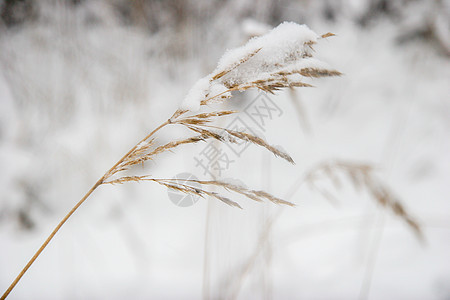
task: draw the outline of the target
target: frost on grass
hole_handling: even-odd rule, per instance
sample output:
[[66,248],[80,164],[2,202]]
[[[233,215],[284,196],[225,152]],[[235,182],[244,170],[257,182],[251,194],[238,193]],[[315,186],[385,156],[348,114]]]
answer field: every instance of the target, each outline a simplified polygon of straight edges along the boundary
[[305,25],[301,25],[291,22],[284,22],[264,35],[252,38],[243,46],[226,51],[220,60],[217,67],[212,73],[198,81],[189,92],[184,101],[181,108],[185,110],[196,111],[201,105],[219,101],[231,97],[230,92],[236,90],[244,91],[250,88],[258,88],[267,92],[273,92],[284,87],[292,87],[311,86],[301,81],[306,77],[320,77],[341,75],[336,71],[332,70],[324,63],[312,57],[313,53],[312,45],[316,43],[320,38],[325,38],[333,34],[318,35]]
[[316,43],[318,35],[311,30],[305,25],[300,25],[290,22],[286,22],[273,29],[268,33],[262,36],[253,38],[245,45],[241,47],[227,51],[220,60],[215,73],[219,73],[229,68],[235,62],[260,49],[257,55],[239,68],[233,70],[227,75],[228,79],[243,80],[250,78],[262,72],[270,72],[282,66],[287,66],[291,63],[296,61],[306,55],[310,56],[310,48],[306,45],[311,42]]
[[200,101],[206,97],[208,93],[208,91],[210,87],[210,80],[209,76],[207,76],[197,81],[187,94],[182,105],[182,109],[194,111],[198,110],[200,106]]

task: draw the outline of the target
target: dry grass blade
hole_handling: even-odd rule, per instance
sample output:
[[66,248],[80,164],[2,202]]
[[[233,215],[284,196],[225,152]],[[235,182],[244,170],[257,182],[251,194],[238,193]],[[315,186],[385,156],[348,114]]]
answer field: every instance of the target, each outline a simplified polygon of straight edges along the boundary
[[222,196],[219,194],[215,192],[209,192],[205,191],[206,194],[219,200],[230,206],[236,207],[242,209],[242,207],[237,203],[233,201],[226,197]]
[[260,48],[259,48],[248,54],[224,70],[220,71],[219,70],[216,74],[212,75],[212,80],[216,80],[219,79],[228,73],[235,69],[242,64],[246,62],[255,55],[262,49]]
[[[249,83],[241,84],[235,87],[235,89],[241,91],[245,91],[254,88],[256,88],[269,93],[274,94],[274,92],[278,91],[282,88],[303,87],[314,87],[313,85],[306,83],[298,81],[291,81],[284,77],[274,77],[270,78],[258,79]],[[294,74],[293,72],[288,74]],[[279,75],[278,73],[275,75]]]
[[155,182],[168,188],[177,191],[187,194],[194,195],[202,197],[204,197],[204,191],[190,186],[178,184],[177,182],[171,183],[173,182],[167,182],[163,180],[151,179],[146,179],[146,180]]
[[196,114],[183,119],[179,119],[176,123],[178,123],[182,122],[187,119],[205,119],[211,121],[211,118],[225,116],[237,113],[239,111],[227,110],[225,111],[216,111],[205,113]]
[[202,188],[193,187],[185,183],[180,182],[195,182],[197,181],[178,179],[180,180],[162,179],[145,179],[143,180],[153,181],[165,186],[171,189],[182,192],[188,194],[199,196],[205,199],[205,196],[209,196],[216,199],[221,201],[226,204],[233,207],[242,208],[239,204],[215,192],[208,191]]
[[144,181],[148,176],[149,175],[146,175],[142,176],[126,176],[113,180],[104,182],[104,184],[110,184],[114,185],[115,184],[123,184],[129,182],[137,182]]
[[114,173],[125,170],[129,167],[139,164],[141,164],[149,160],[152,160],[154,156],[164,152],[169,151],[181,145],[197,143],[203,141],[205,141],[211,137],[203,134],[197,136],[191,137],[184,139],[170,142],[156,148],[150,151],[147,148],[148,153],[141,153],[141,157],[136,155],[129,158],[124,161],[121,165],[121,169],[120,169]]
[[305,77],[311,77],[315,78],[324,77],[341,76],[343,74],[340,72],[335,70],[331,70],[322,68],[303,68],[299,69],[287,70],[282,70],[276,73],[281,76],[287,76],[297,74],[301,75]]
[[140,143],[136,148],[127,158],[128,159],[132,159],[148,151],[153,145],[155,141],[155,139],[151,139],[151,140]]
[[263,139],[244,132],[236,131],[228,129],[223,129],[231,135],[236,137],[242,140],[251,142],[252,143],[256,144],[265,148],[271,152],[276,156],[282,158],[292,164],[296,164],[293,160],[288,154],[281,150],[277,148],[266,143]]
[[299,74],[306,77],[314,77],[319,78],[317,77],[336,76],[341,76],[342,74],[341,72],[334,70],[323,69],[309,68],[305,68],[298,71]]
[[[127,176],[114,180],[105,182],[105,184],[123,184],[129,182],[136,182],[151,181],[167,187],[174,190],[182,192],[186,194],[190,194],[202,197],[209,196],[219,200],[228,205],[240,208],[242,208],[239,204],[216,192],[209,191],[203,188],[203,186],[215,186],[220,187],[228,191],[231,191],[242,195],[250,199],[258,202],[262,202],[266,200],[278,205],[296,206],[294,204],[274,196],[266,192],[258,190],[251,190],[242,186],[222,181],[216,180],[206,181],[202,180],[182,179],[165,179],[151,178],[147,175],[145,176]],[[201,188],[189,185],[189,183],[196,183],[202,186]]]
[[322,33],[321,38],[328,38],[329,37],[336,36],[336,35],[330,32],[327,32],[329,33],[323,34]]
[[167,151],[169,151],[181,145],[183,145],[201,142],[205,141],[210,138],[210,136],[203,134],[201,135],[200,135],[181,140],[170,142],[164,145],[160,146],[156,148],[147,155],[152,156],[153,156],[161,153]]
[[225,111],[221,111],[204,113],[198,114],[191,116],[191,118],[208,119],[212,117],[219,117],[228,115],[237,113],[237,111],[227,110]]
[[[271,152],[276,156],[282,158],[292,164],[296,164],[295,163],[289,154],[280,149],[270,145],[265,141],[261,138],[245,132],[212,126],[205,126],[201,127],[197,125],[204,125],[202,124],[193,124],[190,122],[184,122],[180,121],[179,124],[181,124],[193,131],[199,133],[203,135],[210,136],[215,139],[222,142],[237,142],[233,137],[246,142],[250,142],[257,145],[261,146],[265,148]],[[217,133],[209,129],[220,130],[222,133]]]
[[226,110],[228,111],[220,111],[214,112],[202,113],[190,116],[180,119],[172,121],[172,124],[186,124],[199,125],[203,125],[213,121],[213,118],[225,116],[236,113],[238,112],[236,111]]
[[155,141],[155,139],[151,139],[149,140],[144,140],[139,143],[125,158],[124,156],[123,162],[122,162],[105,174],[105,179],[109,178],[114,175],[122,171],[124,171],[128,169],[129,164],[127,164],[127,162],[139,159],[140,156],[145,155],[145,153],[149,151],[153,146]]
[[205,119],[189,118],[185,118],[183,119],[173,123],[183,124],[198,125],[204,125],[210,122],[210,120],[209,119]]
[[291,206],[296,206],[292,203],[276,197],[264,191],[260,190],[258,191],[253,191],[254,194],[259,197],[264,198],[276,204],[279,204]]
[[175,111],[173,115],[169,118],[168,123],[171,124],[171,123],[182,115],[188,112],[189,112],[189,110],[183,109],[179,109]]
[[251,190],[239,185],[217,180],[206,181],[198,180],[189,180],[203,185],[212,185],[224,188],[224,189],[235,192],[242,195],[255,201],[260,202],[267,200],[276,204],[279,204],[291,206],[295,206],[293,203],[283,200],[263,191]]
[[184,125],[189,129],[200,134],[208,137],[213,138],[221,142],[229,142],[236,143],[236,141],[234,138],[230,138],[230,137],[223,134],[224,130],[222,128],[222,132],[218,133],[212,130],[206,128],[202,128],[197,126],[193,126],[190,124],[182,124]]

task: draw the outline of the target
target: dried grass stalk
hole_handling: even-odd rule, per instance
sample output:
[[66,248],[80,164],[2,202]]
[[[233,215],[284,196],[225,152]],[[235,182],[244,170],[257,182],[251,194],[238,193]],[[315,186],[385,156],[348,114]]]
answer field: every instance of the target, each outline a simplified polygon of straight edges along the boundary
[[[106,172],[60,222],[15,279],[0,299],[5,299],[63,225],[97,188],[104,184],[120,184],[131,182],[151,181],[170,188],[189,194],[195,194],[204,198],[211,197],[230,205],[241,208],[239,204],[227,198],[220,194],[209,191],[205,188],[198,189],[186,184],[181,184],[169,179],[159,179],[148,176],[121,176],[121,173],[138,164],[143,164],[157,155],[175,149],[182,145],[191,144],[213,138],[222,142],[234,142],[238,140],[244,140],[263,147],[276,155],[293,164],[292,158],[286,153],[270,145],[260,138],[244,132],[212,127],[208,124],[220,117],[225,117],[235,112],[233,111],[217,111],[202,113],[195,113],[196,109],[184,105],[166,121],[151,132],[131,149],[113,166]],[[223,63],[224,57],[221,61],[222,65],[206,78],[200,80],[188,94],[188,98],[198,107],[230,99],[232,91],[244,91],[251,88],[255,88],[272,93],[280,89],[290,87],[307,87],[312,85],[303,82],[302,77],[340,76],[339,72],[314,65],[312,60],[306,61],[311,65],[307,68],[292,69],[296,64],[312,57],[312,45],[316,43],[317,36],[305,26],[289,23],[284,23],[269,33],[265,40],[276,38],[276,30],[292,30],[305,35],[304,41],[294,34],[293,38],[298,42],[294,48],[277,48],[278,53],[282,53],[279,58],[279,62],[274,62],[270,54],[274,47],[256,47],[230,62]],[[263,191],[257,191],[219,181],[196,181],[203,186],[218,186],[256,201],[268,201],[278,204],[293,206],[293,204],[271,195]],[[164,145],[156,146],[154,135],[167,126],[176,124],[185,126],[200,135],[185,137],[179,140],[172,141]],[[390,205],[397,214],[405,214],[400,205]],[[215,132],[218,128],[229,135],[228,136]],[[384,194],[380,194],[379,199],[385,199]],[[322,38],[328,37],[333,34],[324,34]],[[260,43],[254,39],[248,43]]]

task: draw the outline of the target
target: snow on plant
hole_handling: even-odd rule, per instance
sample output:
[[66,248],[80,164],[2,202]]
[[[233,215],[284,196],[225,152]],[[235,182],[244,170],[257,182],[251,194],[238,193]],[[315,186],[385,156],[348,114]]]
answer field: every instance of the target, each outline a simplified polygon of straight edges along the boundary
[[[226,204],[241,208],[239,204],[219,193],[210,191],[209,188],[217,187],[226,191],[242,195],[254,201],[269,201],[274,203],[293,206],[293,204],[263,191],[249,189],[234,183],[216,180],[183,180],[158,178],[150,176],[122,176],[123,172],[155,158],[160,154],[186,144],[191,144],[212,139],[225,143],[249,142],[262,147],[289,162],[294,163],[293,159],[281,148],[272,146],[262,139],[246,132],[218,127],[211,123],[218,118],[226,117],[237,112],[228,110],[220,111],[198,112],[200,108],[211,103],[221,102],[231,98],[233,91],[242,91],[255,88],[271,93],[284,88],[312,86],[304,82],[304,78],[334,76],[341,75],[338,71],[330,69],[325,63],[313,58],[312,46],[322,39],[333,35],[329,33],[319,36],[306,26],[293,23],[282,23],[265,35],[251,39],[246,45],[226,52],[219,62],[217,67],[212,73],[198,81],[189,92],[179,109],[166,121],[152,131],[140,141],[100,178],[86,194],[61,221],[27,264],[0,299],[5,299],[33,263],[67,220],[98,187],[105,184],[117,184],[148,181],[185,193],[218,200]],[[194,135],[157,146],[154,136],[163,128],[170,125],[177,125],[187,127]]]
[[200,106],[214,102],[218,102],[231,97],[231,91],[244,91],[251,88],[258,88],[264,91],[272,93],[280,88],[291,87],[308,87],[312,85],[303,82],[305,77],[320,77],[341,75],[338,71],[332,70],[324,63],[314,58],[312,46],[320,39],[334,35],[330,33],[319,36],[306,26],[286,21],[263,36],[255,37],[248,41],[246,45],[226,52],[219,61],[217,68],[210,74],[198,81],[189,92],[182,105],[182,109],[193,111],[199,110]]

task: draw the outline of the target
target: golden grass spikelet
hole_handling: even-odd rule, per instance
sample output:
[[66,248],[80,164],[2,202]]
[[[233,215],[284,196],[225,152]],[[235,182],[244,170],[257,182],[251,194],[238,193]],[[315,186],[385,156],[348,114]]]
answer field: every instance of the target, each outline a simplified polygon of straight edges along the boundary
[[[275,147],[270,145],[265,141],[261,138],[245,132],[232,130],[231,129],[223,128],[212,126],[206,126],[208,125],[202,127],[198,126],[193,126],[190,121],[187,123],[181,122],[179,123],[185,126],[191,130],[206,136],[210,136],[221,142],[231,142],[235,144],[236,140],[232,138],[232,137],[261,146],[265,148],[271,152],[276,156],[282,158],[292,164],[296,164],[295,163],[289,154]],[[215,132],[207,128],[211,128],[229,134],[226,136]],[[194,124],[197,125],[203,125],[201,124]]]
[[172,121],[170,122],[173,124],[185,124],[202,125],[210,122],[213,121],[213,118],[218,117],[226,116],[232,114],[237,113],[237,111],[225,110],[227,111],[216,111],[205,113],[198,114],[190,116],[180,119]]
[[276,204],[281,204],[291,206],[295,206],[293,203],[283,200],[272,195],[264,191],[260,190],[258,191],[252,191],[256,196],[264,198]]
[[341,76],[342,74],[341,72],[334,70],[323,69],[311,68],[304,68],[298,71],[297,72],[301,75],[307,77],[312,77],[319,78],[317,77],[336,76]]
[[201,135],[200,135],[181,140],[170,142],[162,146],[157,147],[156,149],[149,153],[149,155],[155,155],[177,147],[181,145],[196,143],[198,142],[205,141],[211,137],[204,134]]
[[233,201],[226,197],[222,196],[219,194],[215,192],[211,192],[205,191],[205,194],[209,196],[213,197],[221,201],[230,206],[236,207],[242,209],[242,208],[237,202]]
[[334,70],[323,69],[315,68],[303,68],[299,70],[284,71],[280,71],[275,74],[279,75],[284,76],[296,74],[299,74],[305,77],[310,77],[317,78],[322,77],[341,76],[342,74],[341,72]]
[[160,184],[172,189],[188,194],[196,195],[201,197],[208,196],[212,197],[221,201],[228,205],[240,208],[242,208],[239,204],[216,192],[212,192],[202,188],[192,187],[186,183],[197,183],[203,186],[217,186],[242,195],[254,201],[260,202],[267,200],[276,204],[294,206],[293,203],[283,200],[263,191],[250,190],[244,187],[240,186],[217,180],[212,180],[208,181],[204,180],[180,179],[175,180],[171,179],[167,179],[149,178],[145,176],[140,177],[135,180],[129,180],[126,176],[124,180],[119,179],[108,183],[124,183],[130,181],[152,181]]
[[[154,156],[166,151],[170,151],[175,148],[181,145],[190,144],[205,141],[211,137],[202,133],[201,135],[195,136],[180,140],[170,142],[158,147],[146,154],[132,159],[127,159],[121,167],[126,167],[135,165],[143,163],[149,160],[152,160]],[[121,169],[124,170],[126,169]]]
[[184,124],[199,125],[203,125],[208,123],[211,121],[207,119],[185,118],[183,119],[175,122],[173,123]]
[[151,179],[147,179],[150,181],[152,181],[162,185],[173,190],[182,192],[186,194],[192,194],[200,196],[202,196],[201,190],[195,189],[195,188],[183,185],[176,184],[168,182],[157,180]]
[[201,184],[203,186],[217,186],[242,195],[254,201],[260,202],[267,200],[275,204],[282,205],[295,206],[294,204],[276,197],[264,191],[258,190],[250,190],[244,187],[237,185],[217,180],[206,181],[202,180],[180,179],[176,180],[170,179],[164,179],[150,178],[147,176],[128,176],[106,182],[104,184],[122,184],[128,182],[135,182],[150,181],[158,183],[172,189],[188,194],[192,194],[203,197],[206,195],[217,199],[231,206],[242,208],[239,204],[223,196],[216,192],[212,192],[202,188],[193,187],[185,183],[179,183],[182,182],[189,182]]
[[329,33],[323,34],[322,33],[321,38],[328,38],[329,37],[336,36],[336,35],[330,32],[327,32]]
[[211,138],[213,138],[221,142],[230,142],[235,143],[236,141],[235,139],[225,138],[225,136],[223,135],[208,129],[197,126],[194,126],[190,124],[182,124],[184,125],[189,129],[202,135],[207,136]]
[[222,181],[214,180],[208,181],[204,181],[198,180],[196,183],[213,185],[221,187],[228,191],[232,191],[245,196],[246,197],[258,202],[262,202],[263,200],[259,197],[254,194],[252,190],[248,190],[247,188],[237,185]]
[[134,151],[126,158],[131,159],[140,155],[146,152],[153,146],[155,139],[151,139],[151,140],[140,143],[143,145],[138,145]]
[[222,111],[203,113],[194,115],[189,117],[190,118],[206,119],[210,119],[212,117],[219,117],[237,113],[239,111],[225,110],[227,111]]
[[148,177],[148,175],[143,175],[145,176],[126,176],[113,180],[104,182],[104,184],[113,184],[111,185],[118,184],[123,184],[129,182],[138,182],[142,181]]
[[266,143],[263,139],[253,135],[244,132],[236,131],[228,129],[224,129],[225,131],[234,136],[242,140],[251,142],[252,143],[256,144],[265,148],[271,152],[276,156],[282,158],[292,164],[296,164],[295,163],[289,154]]
[[213,185],[224,188],[229,191],[233,191],[253,200],[260,202],[267,200],[276,204],[279,204],[291,206],[295,206],[293,203],[283,200],[263,191],[251,190],[239,185],[217,180],[206,181],[198,180],[190,180],[203,185]]

